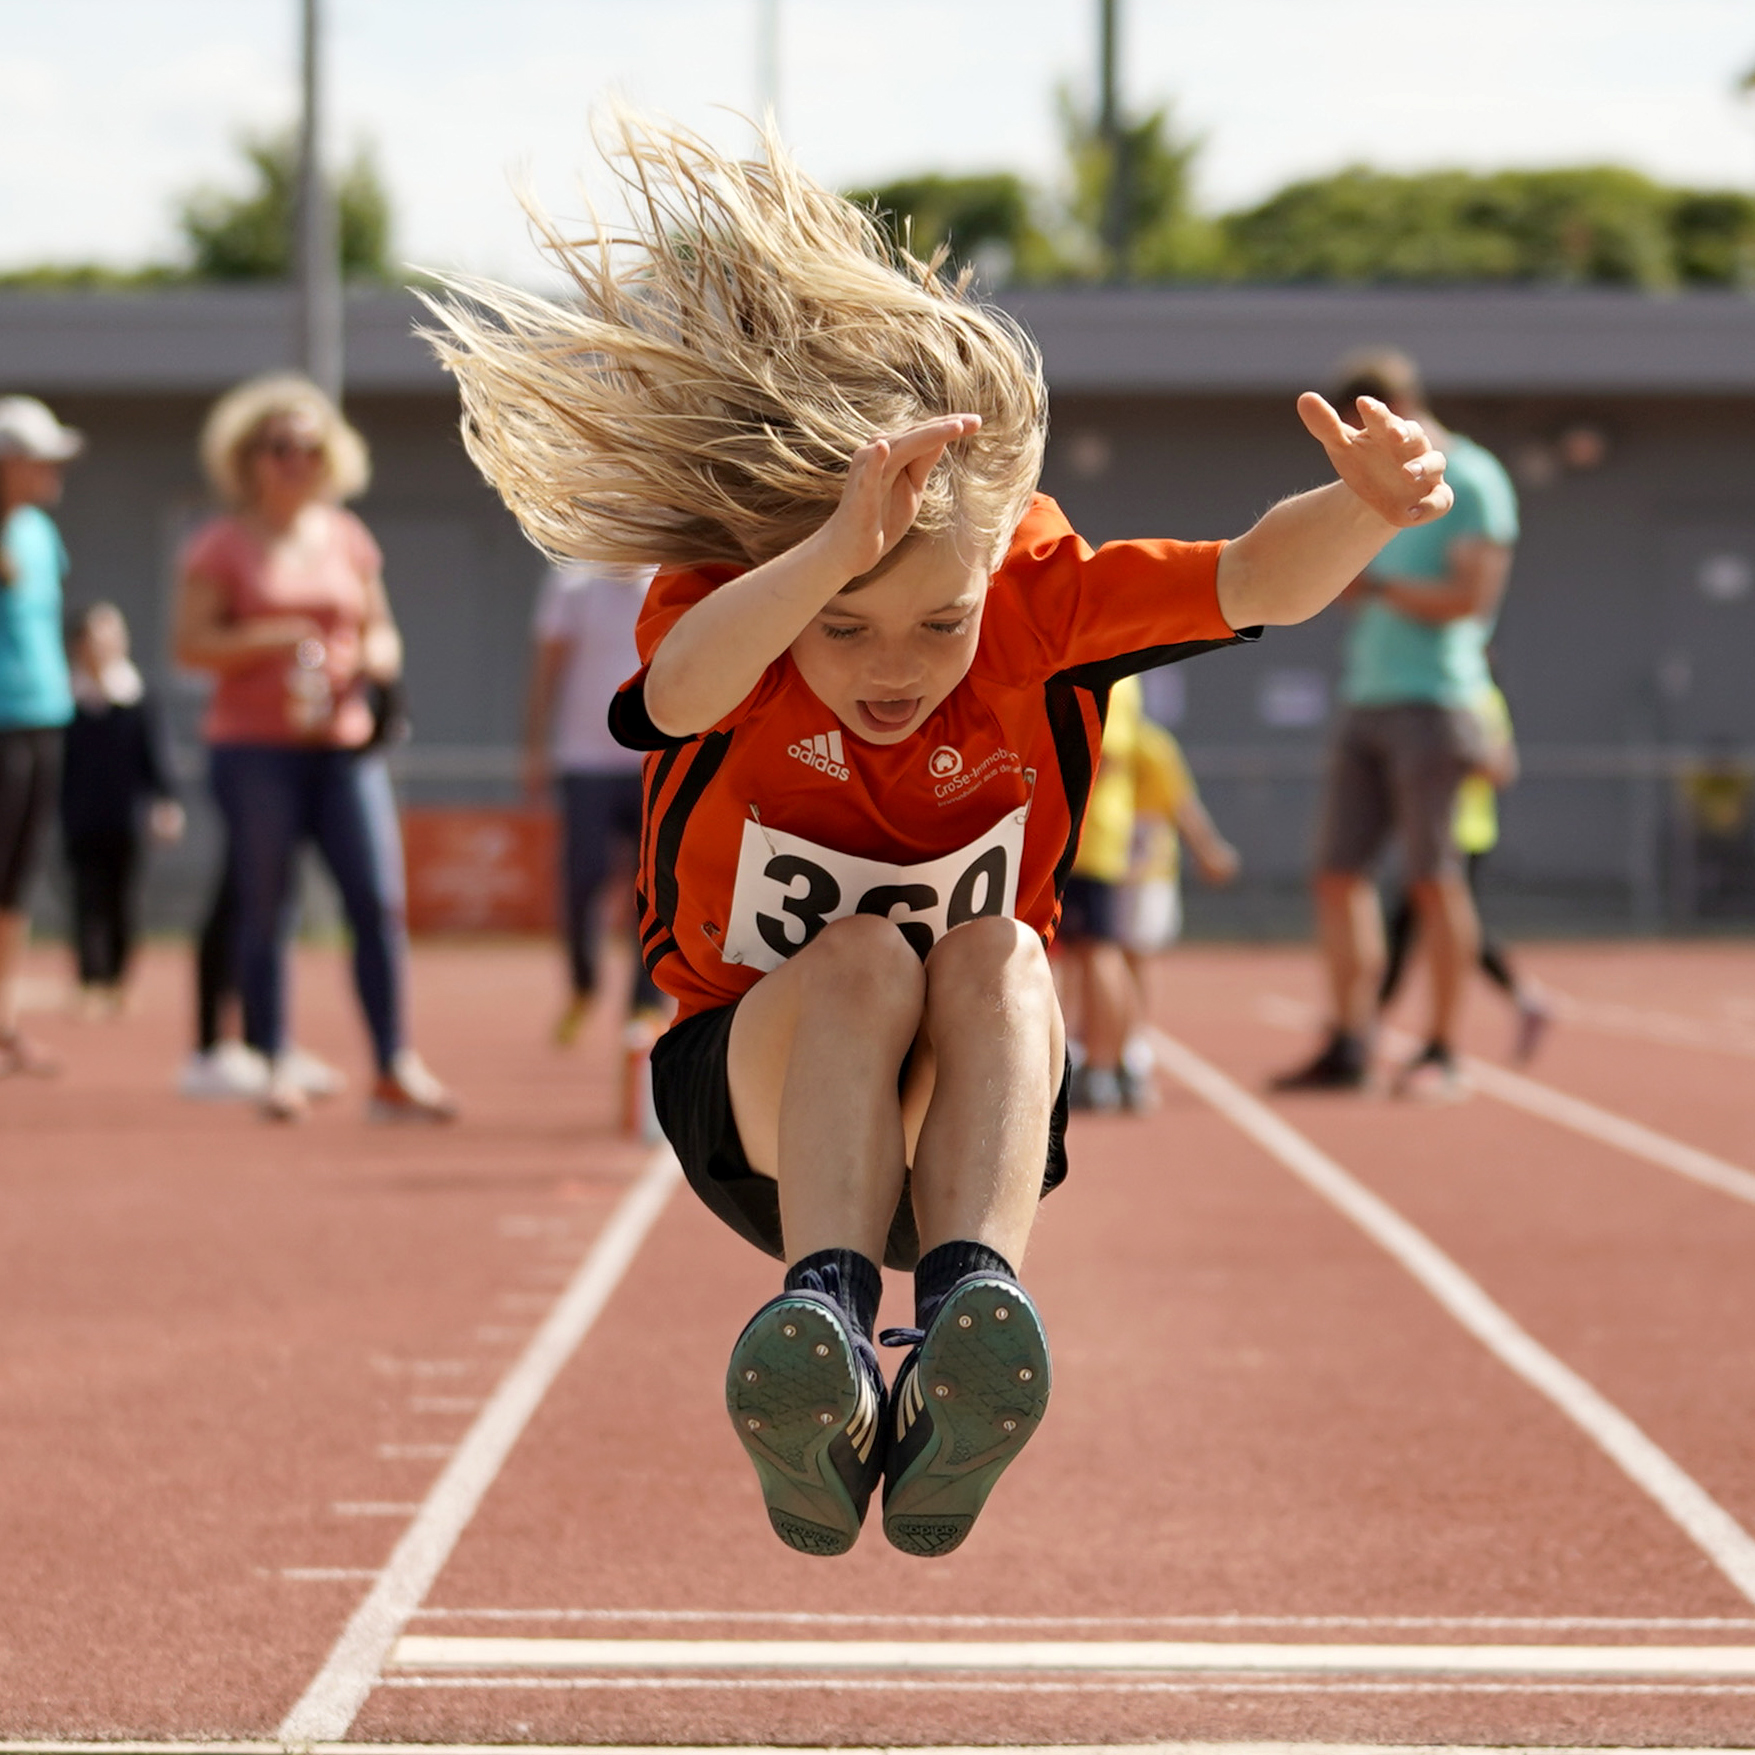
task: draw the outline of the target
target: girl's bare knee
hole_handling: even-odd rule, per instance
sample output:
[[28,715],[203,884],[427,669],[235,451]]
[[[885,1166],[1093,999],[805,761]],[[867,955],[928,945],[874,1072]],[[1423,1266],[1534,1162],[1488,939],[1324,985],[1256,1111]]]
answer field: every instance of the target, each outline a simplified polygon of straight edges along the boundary
[[989,1014],[1035,1003],[1048,1004],[1053,1000],[1053,979],[1039,935],[1011,917],[991,916],[959,925],[938,942],[926,963],[928,1013],[966,1007]]
[[924,998],[925,975],[916,952],[892,922],[873,915],[855,915],[828,924],[794,962],[805,985],[807,1007],[855,1010],[866,1016],[894,1009],[917,1021]]

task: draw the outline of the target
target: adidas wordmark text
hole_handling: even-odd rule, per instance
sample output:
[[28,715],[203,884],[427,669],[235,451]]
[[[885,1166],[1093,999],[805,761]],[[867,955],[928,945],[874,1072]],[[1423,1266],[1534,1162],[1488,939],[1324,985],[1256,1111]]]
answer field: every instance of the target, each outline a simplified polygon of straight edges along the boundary
[[830,732],[802,739],[789,746],[788,754],[816,770],[836,780],[845,781],[849,778],[849,770],[846,765],[841,731],[837,729]]

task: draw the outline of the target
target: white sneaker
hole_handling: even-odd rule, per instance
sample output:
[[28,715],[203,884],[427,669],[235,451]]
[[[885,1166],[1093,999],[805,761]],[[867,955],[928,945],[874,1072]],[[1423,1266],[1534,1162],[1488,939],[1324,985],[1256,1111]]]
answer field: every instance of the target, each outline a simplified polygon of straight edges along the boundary
[[310,1099],[303,1087],[288,1073],[285,1055],[281,1055],[272,1065],[260,1099],[259,1110],[265,1119],[280,1123],[294,1123],[303,1121],[309,1113]]
[[280,1057],[279,1066],[284,1077],[311,1098],[326,1099],[340,1095],[347,1087],[347,1077],[341,1070],[312,1053],[296,1045],[289,1045]]
[[184,1098],[200,1101],[245,1100],[260,1097],[268,1084],[268,1067],[264,1059],[242,1043],[226,1040],[209,1051],[192,1053],[178,1075],[177,1090]]
[[447,1123],[456,1119],[458,1111],[455,1100],[413,1049],[402,1049],[396,1056],[390,1072],[375,1081],[367,1106],[367,1120],[384,1123]]

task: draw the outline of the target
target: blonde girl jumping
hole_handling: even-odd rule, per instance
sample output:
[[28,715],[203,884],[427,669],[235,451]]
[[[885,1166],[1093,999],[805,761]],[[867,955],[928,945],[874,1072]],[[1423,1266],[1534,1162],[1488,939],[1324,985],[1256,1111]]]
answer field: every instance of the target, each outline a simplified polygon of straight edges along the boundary
[[[536,220],[574,291],[565,301],[469,282],[435,303],[438,351],[461,383],[465,443],[533,540],[558,559],[659,565],[637,634],[643,666],[615,698],[612,729],[645,756],[640,916],[646,965],[679,1009],[653,1056],[656,1108],[694,1191],[731,1229],[786,1264],[782,1288],[735,1340],[726,1400],[780,1538],[805,1554],[848,1550],[880,1479],[885,1537],[905,1553],[938,1556],[962,1543],[995,1481],[1040,1423],[1051,1383],[1044,1328],[1018,1277],[1040,1196],[1065,1176],[1065,1038],[1046,955],[1097,757],[1109,688],[1121,676],[1315,615],[1399,528],[1443,515],[1443,464],[1418,427],[1367,401],[1352,426],[1313,393],[1298,408],[1340,479],[1275,507],[1235,542],[1085,544],[1037,488],[1047,404],[1036,348],[1009,319],[889,241],[873,215],[811,182],[770,133],[751,162],[734,162],[694,135],[625,115],[613,120],[608,151],[633,217],[568,236]],[[872,1345],[883,1264],[914,1271],[914,1324],[881,1337],[910,1351],[887,1389]]]

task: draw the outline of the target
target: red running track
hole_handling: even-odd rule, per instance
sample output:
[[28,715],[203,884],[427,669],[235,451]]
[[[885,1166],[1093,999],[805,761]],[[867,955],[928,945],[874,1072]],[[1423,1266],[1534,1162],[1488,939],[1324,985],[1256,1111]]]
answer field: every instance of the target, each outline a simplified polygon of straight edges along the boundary
[[[1755,1604],[1733,1540],[1703,1540],[1347,1218],[1225,1114],[1173,1082],[1155,1115],[1075,1123],[1072,1179],[1046,1205],[1027,1271],[1056,1347],[1051,1416],[959,1554],[925,1563],[890,1552],[875,1525],[846,1561],[807,1561],[774,1542],[719,1400],[725,1350],[775,1273],[647,1171],[650,1152],[616,1136],[613,1053],[602,1033],[569,1055],[543,1042],[556,975],[540,947],[419,950],[416,1034],[469,1107],[445,1133],[368,1130],[348,1097],[294,1131],[169,1095],[183,1024],[181,960],[149,958],[138,1013],[117,1025],[43,1022],[70,1069],[59,1082],[0,1084],[7,1227],[0,1248],[0,1737],[508,1742],[928,1744],[1217,1740],[1724,1745],[1755,1742]],[[1482,1096],[1451,1108],[1311,1097],[1271,1105],[1304,1142],[1422,1232],[1513,1323],[1621,1415],[1736,1536],[1755,1529],[1755,1205]],[[1572,1002],[1534,1077],[1754,1171],[1755,950],[1716,946],[1553,948],[1527,957]],[[1246,1095],[1305,1048],[1284,1007],[1314,993],[1310,960],[1292,953],[1187,949],[1158,971],[1158,1022]],[[336,958],[312,956],[301,971],[301,1034],[338,1058],[357,1052]],[[619,1236],[597,1316],[576,1272]],[[1090,1667],[1094,1643],[1147,1644],[1128,1669]],[[1493,1057],[1508,1025],[1480,998],[1476,1049]],[[793,1640],[845,1642],[812,1668]],[[528,1638],[624,1643],[546,1648],[531,1669]]]

